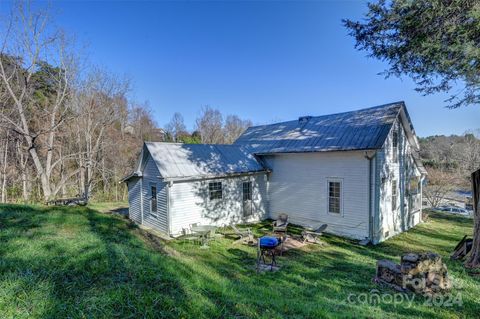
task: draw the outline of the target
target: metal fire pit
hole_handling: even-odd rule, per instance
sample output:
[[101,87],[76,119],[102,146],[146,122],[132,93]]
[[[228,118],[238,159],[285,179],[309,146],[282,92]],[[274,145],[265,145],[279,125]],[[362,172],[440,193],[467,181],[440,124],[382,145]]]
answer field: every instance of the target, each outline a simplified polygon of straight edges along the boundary
[[[276,248],[282,243],[282,239],[277,237],[269,236],[264,236],[259,238],[258,242],[257,255],[257,272],[259,272],[260,266],[262,260],[264,265],[269,265],[271,271],[273,271],[273,267],[277,265],[276,258]],[[266,256],[270,256],[271,260],[270,264],[267,264],[265,258]]]

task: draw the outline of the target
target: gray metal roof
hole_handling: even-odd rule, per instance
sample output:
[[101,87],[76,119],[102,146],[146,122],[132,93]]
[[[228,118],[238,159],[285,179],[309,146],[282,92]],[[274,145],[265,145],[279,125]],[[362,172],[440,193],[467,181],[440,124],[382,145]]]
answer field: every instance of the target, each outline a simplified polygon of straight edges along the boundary
[[145,145],[155,162],[163,179],[176,179],[223,176],[242,173],[264,171],[265,169],[257,160],[254,155],[248,153],[242,146],[236,145],[185,144],[177,143],[146,142]]
[[378,149],[382,147],[392,125],[400,114],[408,122],[407,133],[413,133],[411,122],[403,102],[397,102],[349,112],[313,117],[304,117],[296,120],[267,125],[249,127],[237,140],[234,145],[243,145],[249,148],[254,154],[269,154],[274,153],[297,152],[343,151],[350,150]]

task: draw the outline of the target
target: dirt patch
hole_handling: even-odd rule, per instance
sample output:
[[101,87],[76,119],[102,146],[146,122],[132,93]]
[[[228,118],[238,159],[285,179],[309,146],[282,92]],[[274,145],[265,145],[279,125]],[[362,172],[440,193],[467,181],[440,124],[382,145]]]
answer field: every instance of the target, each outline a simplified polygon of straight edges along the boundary
[[283,251],[285,252],[289,250],[295,249],[299,249],[307,245],[307,244],[302,241],[298,240],[299,239],[288,237],[283,244]]
[[145,230],[140,228],[136,228],[135,232],[148,246],[157,251],[163,253],[167,255],[176,257],[180,256],[180,253],[174,249],[166,245],[165,244],[164,240]]

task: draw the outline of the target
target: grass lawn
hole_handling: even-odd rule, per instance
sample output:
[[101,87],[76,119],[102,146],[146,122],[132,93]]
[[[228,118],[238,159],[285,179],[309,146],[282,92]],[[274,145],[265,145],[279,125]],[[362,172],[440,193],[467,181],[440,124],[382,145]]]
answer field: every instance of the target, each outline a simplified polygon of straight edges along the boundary
[[[0,318],[72,318],[111,317],[132,318],[146,317],[171,318],[295,318],[345,317],[394,318],[399,317],[478,318],[480,309],[480,278],[469,275],[459,262],[450,261],[448,257],[452,249],[463,236],[471,233],[472,220],[433,213],[428,222],[375,247],[361,247],[347,240],[331,236],[325,236],[326,246],[310,245],[279,258],[281,271],[274,273],[255,274],[255,248],[232,244],[233,239],[223,238],[212,243],[210,250],[202,250],[192,244],[173,241],[167,243],[144,235],[139,229],[120,216],[103,214],[90,207],[70,208],[5,205],[0,207]],[[389,258],[399,262],[399,255],[408,251],[433,251],[441,254],[448,265],[450,275],[456,287],[452,292],[453,296],[461,295],[461,305],[454,303],[451,307],[428,305],[428,299],[417,296],[410,306],[407,301],[397,304],[388,301],[383,303],[365,302],[359,296],[378,288],[380,293],[394,295],[395,291],[379,288],[373,281],[376,259]],[[254,229],[259,235],[268,229],[267,224],[259,224]],[[93,206],[107,211],[111,204]]]

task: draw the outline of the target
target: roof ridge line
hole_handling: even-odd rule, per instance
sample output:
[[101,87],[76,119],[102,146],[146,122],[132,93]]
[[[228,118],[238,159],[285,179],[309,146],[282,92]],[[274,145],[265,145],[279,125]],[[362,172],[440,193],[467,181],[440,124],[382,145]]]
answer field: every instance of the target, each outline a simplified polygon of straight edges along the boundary
[[[399,104],[403,106],[405,105],[405,103],[402,99],[401,101],[392,102],[384,104],[371,107],[358,109],[356,110],[346,111],[342,112],[325,114],[321,115],[314,115],[310,117],[315,118],[330,116],[338,115],[357,112],[370,110],[376,108],[382,108]],[[294,120],[283,121],[274,123],[250,126],[248,129],[252,128],[263,127],[287,123],[292,122],[296,122],[299,120],[297,119],[292,119]]]

